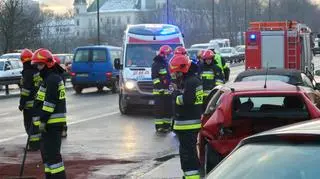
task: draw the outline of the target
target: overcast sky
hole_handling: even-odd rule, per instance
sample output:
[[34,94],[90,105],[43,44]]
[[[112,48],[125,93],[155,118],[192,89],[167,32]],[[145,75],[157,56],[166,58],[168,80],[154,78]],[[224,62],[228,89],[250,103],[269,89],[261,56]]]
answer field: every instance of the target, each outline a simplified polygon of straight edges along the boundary
[[[57,13],[61,13],[65,12],[69,9],[72,9],[73,7],[72,5],[74,0],[37,0],[39,1],[48,5],[49,5],[49,8],[53,10]],[[320,4],[320,0],[310,0],[316,3]],[[87,2],[91,2],[94,0],[87,0]],[[122,0],[118,0],[120,1]]]

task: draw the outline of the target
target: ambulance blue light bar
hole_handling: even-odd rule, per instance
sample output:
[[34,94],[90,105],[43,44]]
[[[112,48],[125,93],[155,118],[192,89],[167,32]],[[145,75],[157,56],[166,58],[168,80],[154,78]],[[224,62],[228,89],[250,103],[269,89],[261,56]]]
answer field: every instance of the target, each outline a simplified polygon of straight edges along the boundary
[[256,40],[256,35],[255,34],[251,34],[250,36],[250,40]]
[[180,33],[180,32],[179,28],[173,25],[165,24],[141,24],[137,25],[133,25],[129,27],[128,28],[128,32],[133,34],[151,36],[155,36],[159,35],[160,36],[171,35]]
[[163,28],[161,31],[160,29],[160,34],[163,35],[168,35],[177,33],[177,32],[176,28],[170,27],[167,27]]

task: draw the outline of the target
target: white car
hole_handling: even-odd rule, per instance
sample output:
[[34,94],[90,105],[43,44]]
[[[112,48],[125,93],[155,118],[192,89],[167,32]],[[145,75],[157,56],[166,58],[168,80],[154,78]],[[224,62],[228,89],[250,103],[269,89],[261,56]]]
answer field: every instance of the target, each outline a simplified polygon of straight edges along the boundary
[[6,58],[0,57],[0,85],[3,85],[16,84],[20,85],[20,81],[22,74],[23,66],[19,58]]
[[239,54],[236,50],[235,48],[231,47],[223,47],[225,48],[220,48],[220,53],[221,57],[223,57],[227,63],[228,62],[233,63],[240,62],[239,55]]
[[4,54],[0,56],[0,59],[9,58],[15,58],[20,59],[20,53],[6,53],[8,54]]

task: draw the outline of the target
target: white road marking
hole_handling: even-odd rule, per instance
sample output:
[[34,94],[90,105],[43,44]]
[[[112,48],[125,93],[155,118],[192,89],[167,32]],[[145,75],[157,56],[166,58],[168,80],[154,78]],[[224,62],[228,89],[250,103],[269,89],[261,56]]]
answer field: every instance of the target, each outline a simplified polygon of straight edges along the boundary
[[[111,116],[117,114],[119,114],[119,111],[115,112],[113,112],[99,115],[95,116],[85,119],[72,122],[68,123],[68,125],[71,125],[80,123],[89,121],[99,119],[105,117]],[[20,134],[18,135],[2,139],[0,139],[0,143],[2,143],[17,139],[18,138],[28,136],[25,134]]]
[[0,116],[4,116],[10,114],[8,113],[0,113]]

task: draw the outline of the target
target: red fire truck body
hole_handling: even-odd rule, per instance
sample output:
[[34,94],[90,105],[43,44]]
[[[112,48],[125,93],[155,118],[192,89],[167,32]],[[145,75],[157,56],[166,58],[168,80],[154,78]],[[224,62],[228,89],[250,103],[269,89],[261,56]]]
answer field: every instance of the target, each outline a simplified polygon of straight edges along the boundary
[[277,21],[275,22],[251,22],[247,32],[246,33],[246,60],[245,65],[246,69],[276,68],[297,69],[306,72],[308,71],[313,73],[314,67],[312,61],[311,34],[310,28],[303,24],[301,24],[295,21],[283,21],[279,22]]

